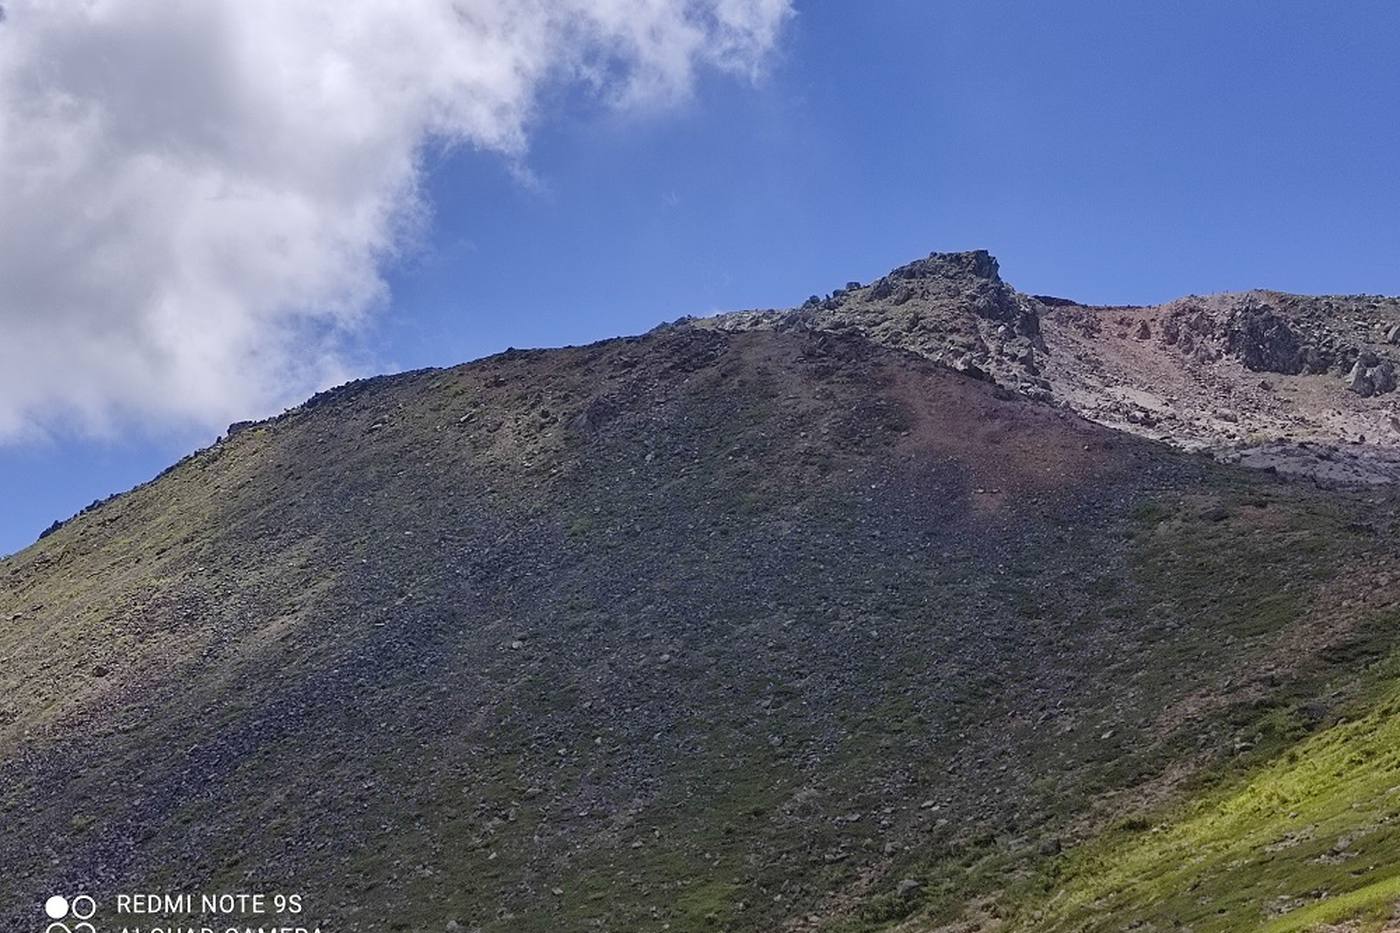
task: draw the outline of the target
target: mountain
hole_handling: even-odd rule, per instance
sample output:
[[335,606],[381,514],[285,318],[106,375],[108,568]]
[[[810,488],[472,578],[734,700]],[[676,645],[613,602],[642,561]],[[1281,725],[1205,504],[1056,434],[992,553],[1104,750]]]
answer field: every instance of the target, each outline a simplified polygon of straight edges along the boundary
[[348,383],[268,421],[241,425],[149,483],[81,513],[0,567],[0,916],[11,929],[42,927],[39,904],[56,891],[95,897],[103,930],[158,922],[118,912],[121,894],[297,893],[296,925],[339,931],[1369,929],[1400,900],[1397,603],[1400,593],[1390,337],[1400,306],[1393,299],[1314,299],[1259,292],[1138,308],[1096,308],[1016,292],[986,252],[938,254],[792,309],[686,320],[585,347],[509,352],[472,363]]

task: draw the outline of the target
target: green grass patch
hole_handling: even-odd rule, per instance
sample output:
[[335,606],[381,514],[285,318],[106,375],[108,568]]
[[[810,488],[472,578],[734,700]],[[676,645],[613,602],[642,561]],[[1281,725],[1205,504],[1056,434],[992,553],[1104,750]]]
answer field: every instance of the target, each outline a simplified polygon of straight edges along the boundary
[[1388,910],[1400,897],[1400,678],[1393,661],[1378,680],[1365,713],[1310,737],[1237,781],[1159,814],[1147,825],[1118,826],[1061,864],[1054,892],[1021,908],[1012,929],[1082,931],[1186,924],[1199,933],[1247,930],[1293,931]]

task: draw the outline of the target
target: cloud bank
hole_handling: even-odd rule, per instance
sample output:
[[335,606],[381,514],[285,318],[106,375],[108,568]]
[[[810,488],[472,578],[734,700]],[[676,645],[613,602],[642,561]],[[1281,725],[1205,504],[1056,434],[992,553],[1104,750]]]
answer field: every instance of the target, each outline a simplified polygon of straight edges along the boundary
[[788,0],[419,0],[403,4],[335,0],[6,0],[0,22],[0,443],[57,432],[103,433],[129,424],[212,427],[275,408],[344,376],[344,342],[387,297],[381,269],[411,242],[424,221],[421,154],[433,142],[475,146],[517,161],[524,155],[542,91],[569,82],[615,107],[657,107],[685,98],[704,68],[751,77],[760,71],[790,13]]

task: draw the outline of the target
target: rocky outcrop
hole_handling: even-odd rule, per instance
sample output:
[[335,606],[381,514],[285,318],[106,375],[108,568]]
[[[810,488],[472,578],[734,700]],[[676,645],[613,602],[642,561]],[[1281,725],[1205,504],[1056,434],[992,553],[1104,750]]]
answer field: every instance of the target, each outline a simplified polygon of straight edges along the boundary
[[994,381],[1036,399],[1052,398],[1051,384],[1041,375],[1041,357],[1047,351],[1039,327],[1044,305],[1001,281],[997,260],[984,249],[964,252],[936,253],[897,268],[866,286],[853,281],[825,296],[813,296],[795,311],[742,312],[696,322],[692,325],[730,330],[755,327],[800,325],[820,330],[861,333],[878,343],[910,350],[972,377]]
[[[1365,397],[1393,392],[1396,386],[1395,370],[1400,354],[1391,348],[1400,340],[1400,322],[1364,320],[1359,301],[1259,293],[1183,299],[1166,306],[1161,341],[1197,363],[1210,363],[1226,357],[1236,359],[1250,371],[1297,375],[1333,374],[1350,390]],[[1400,314],[1393,301],[1389,311]]]
[[1309,357],[1297,335],[1288,323],[1267,307],[1247,305],[1231,315],[1226,334],[1226,350],[1241,360],[1247,368],[1256,371],[1296,374],[1309,369]]
[[972,312],[981,318],[1002,322],[1010,326],[1015,334],[1033,340],[1039,336],[1038,302],[1021,294],[1001,280],[998,261],[984,249],[966,252],[932,253],[927,258],[899,267],[874,284],[866,298],[875,300],[879,294],[896,294],[902,285],[908,296],[905,300],[918,299],[926,300],[955,299],[963,301]]
[[1170,307],[1162,323],[1161,332],[1163,345],[1176,348],[1183,354],[1201,361],[1212,361],[1220,356],[1217,346],[1220,335],[1218,321],[1197,303],[1187,300]]
[[1364,397],[1392,392],[1396,387],[1396,378],[1394,364],[1388,360],[1381,360],[1372,351],[1361,351],[1344,379],[1348,389]]
[[1216,295],[1209,299],[1188,298],[1168,304],[1162,326],[1162,343],[1199,362],[1214,362],[1227,356],[1235,358],[1251,371],[1289,374],[1325,372],[1332,364],[1333,350],[1300,331],[1273,307],[1246,297],[1236,304],[1222,303]]

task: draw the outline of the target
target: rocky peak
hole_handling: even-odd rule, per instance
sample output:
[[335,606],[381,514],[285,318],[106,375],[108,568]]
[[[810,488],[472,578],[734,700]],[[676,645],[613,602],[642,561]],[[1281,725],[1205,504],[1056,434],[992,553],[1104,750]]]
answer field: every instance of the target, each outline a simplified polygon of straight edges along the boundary
[[872,302],[888,301],[897,306],[911,301],[952,302],[982,318],[1005,322],[1016,322],[1019,332],[1034,338],[1036,330],[1035,312],[1027,299],[1000,279],[998,261],[986,249],[958,252],[933,252],[927,257],[896,268],[861,291],[848,290],[836,296]]
[[968,278],[981,279],[1000,284],[998,260],[987,251],[981,249],[958,252],[933,252],[926,258],[915,261],[894,269],[887,277],[903,279],[963,279]]
[[789,325],[862,334],[879,344],[909,350],[977,378],[993,380],[1036,398],[1049,398],[1049,384],[1039,376],[1038,355],[1045,350],[1039,331],[1040,302],[1021,294],[1000,279],[998,261],[985,249],[959,252],[937,252],[897,268],[867,285],[852,281],[825,297],[814,295],[799,308],[790,311],[740,312],[696,323],[700,326],[729,330]]

